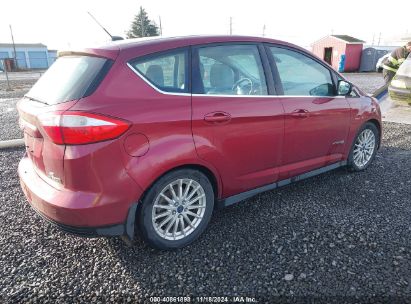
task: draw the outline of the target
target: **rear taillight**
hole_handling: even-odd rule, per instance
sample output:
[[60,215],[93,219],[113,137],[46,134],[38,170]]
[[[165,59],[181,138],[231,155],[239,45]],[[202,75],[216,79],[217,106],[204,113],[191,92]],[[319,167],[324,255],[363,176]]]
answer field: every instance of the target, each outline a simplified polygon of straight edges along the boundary
[[46,113],[38,116],[40,127],[44,132],[54,143],[72,145],[93,143],[117,138],[125,132],[130,126],[126,121],[114,118],[92,113],[72,111],[68,111],[64,112],[56,112]]

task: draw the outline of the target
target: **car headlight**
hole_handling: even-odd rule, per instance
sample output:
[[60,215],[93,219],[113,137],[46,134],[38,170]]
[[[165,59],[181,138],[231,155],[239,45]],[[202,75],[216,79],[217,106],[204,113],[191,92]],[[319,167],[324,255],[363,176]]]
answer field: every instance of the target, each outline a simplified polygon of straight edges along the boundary
[[405,82],[402,80],[395,79],[391,81],[391,86],[398,88],[406,89],[407,88]]

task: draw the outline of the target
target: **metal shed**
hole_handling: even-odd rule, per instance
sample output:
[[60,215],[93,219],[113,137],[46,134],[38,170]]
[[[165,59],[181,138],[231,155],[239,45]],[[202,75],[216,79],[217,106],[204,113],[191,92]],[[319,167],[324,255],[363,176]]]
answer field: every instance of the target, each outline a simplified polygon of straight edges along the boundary
[[376,67],[377,61],[386,54],[392,51],[396,47],[392,46],[370,46],[363,49],[361,57],[360,72],[364,72],[375,71]]
[[364,41],[347,35],[329,35],[313,43],[312,48],[313,53],[319,57],[327,62],[335,68],[342,72],[351,72],[358,71],[360,66],[361,54],[363,47]]
[[[46,45],[40,43],[30,44],[26,44],[18,43],[14,45],[7,43],[0,43],[0,59],[13,58],[16,56],[17,61],[17,65],[19,69],[47,69],[51,63],[49,59],[49,53]],[[2,69],[2,66],[0,62],[0,69]],[[13,54],[15,50],[16,54]]]
[[48,52],[49,66],[50,66],[57,60],[58,54],[57,50],[48,50]]

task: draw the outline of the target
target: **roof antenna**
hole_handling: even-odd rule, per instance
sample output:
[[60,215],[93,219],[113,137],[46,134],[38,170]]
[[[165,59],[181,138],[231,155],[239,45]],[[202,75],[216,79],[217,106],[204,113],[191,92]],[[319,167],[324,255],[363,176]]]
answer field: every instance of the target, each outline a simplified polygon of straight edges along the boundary
[[87,12],[94,21],[109,35],[112,41],[123,40],[125,40],[122,37],[118,36],[113,36],[104,28],[90,12]]

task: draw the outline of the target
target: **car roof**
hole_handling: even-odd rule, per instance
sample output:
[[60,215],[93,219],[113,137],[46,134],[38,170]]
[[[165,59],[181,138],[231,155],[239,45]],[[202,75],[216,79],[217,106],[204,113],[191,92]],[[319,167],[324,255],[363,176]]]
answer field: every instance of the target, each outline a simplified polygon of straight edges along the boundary
[[150,37],[129,39],[116,41],[112,42],[113,45],[117,45],[123,50],[137,47],[162,44],[177,43],[183,45],[195,45],[212,43],[227,42],[262,42],[282,44],[289,44],[282,41],[267,38],[259,37],[248,36],[230,35],[196,35],[194,36],[187,36],[165,37]]
[[114,59],[122,52],[127,58],[127,54],[131,54],[134,56],[147,54],[170,49],[188,46],[207,44],[228,42],[271,43],[288,46],[305,51],[306,53],[306,50],[295,45],[282,41],[268,38],[248,36],[226,35],[208,35],[204,36],[189,36],[167,37],[150,37],[129,39],[114,41],[95,47],[59,52],[59,56],[77,53],[86,53],[104,57]]

